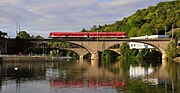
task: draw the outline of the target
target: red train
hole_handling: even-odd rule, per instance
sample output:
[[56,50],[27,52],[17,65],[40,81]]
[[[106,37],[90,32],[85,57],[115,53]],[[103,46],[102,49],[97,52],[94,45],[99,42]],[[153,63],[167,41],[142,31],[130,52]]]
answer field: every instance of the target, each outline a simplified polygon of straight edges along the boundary
[[50,38],[125,38],[126,36],[126,32],[50,32],[49,37]]

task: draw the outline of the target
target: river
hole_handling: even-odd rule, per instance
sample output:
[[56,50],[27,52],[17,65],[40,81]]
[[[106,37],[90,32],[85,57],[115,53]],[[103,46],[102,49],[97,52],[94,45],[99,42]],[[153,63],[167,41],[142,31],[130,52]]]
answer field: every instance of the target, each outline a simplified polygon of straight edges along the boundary
[[68,61],[52,62],[3,62],[0,65],[0,93],[178,93],[180,90],[180,64],[173,62],[167,62],[155,60],[148,60],[139,62],[135,60],[130,59],[130,60],[112,62],[108,61],[105,62],[96,60],[78,60],[74,61],[72,60]]

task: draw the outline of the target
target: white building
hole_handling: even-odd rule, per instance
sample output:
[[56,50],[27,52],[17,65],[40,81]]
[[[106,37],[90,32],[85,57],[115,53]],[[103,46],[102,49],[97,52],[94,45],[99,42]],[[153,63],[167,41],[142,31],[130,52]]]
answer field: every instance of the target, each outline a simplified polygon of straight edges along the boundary
[[[155,47],[152,46],[147,44],[136,42],[130,42],[129,45],[130,49],[142,49],[146,48],[151,49]],[[164,35],[155,35],[147,36],[146,34],[146,36],[132,37],[129,39],[153,39],[164,38],[168,38],[168,36]]]
[[153,71],[154,71],[152,67],[147,68],[139,66],[137,67],[130,66],[129,75],[130,73],[130,78],[134,78],[143,77],[147,75],[151,75],[149,74],[153,73]]
[[151,49],[155,47],[142,43],[134,42],[130,42],[129,45],[130,49],[142,49],[146,48]]

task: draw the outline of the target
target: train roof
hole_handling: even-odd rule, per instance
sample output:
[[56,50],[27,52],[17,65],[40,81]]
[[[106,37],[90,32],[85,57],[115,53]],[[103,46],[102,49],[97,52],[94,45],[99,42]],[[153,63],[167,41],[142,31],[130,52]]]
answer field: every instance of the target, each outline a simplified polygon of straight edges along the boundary
[[127,33],[125,32],[49,32],[52,33]]

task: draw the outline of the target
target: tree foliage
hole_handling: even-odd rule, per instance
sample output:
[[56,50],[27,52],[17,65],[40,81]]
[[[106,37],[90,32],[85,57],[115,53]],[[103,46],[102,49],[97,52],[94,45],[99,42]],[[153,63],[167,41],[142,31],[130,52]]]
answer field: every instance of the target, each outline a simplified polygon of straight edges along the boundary
[[20,31],[18,34],[19,37],[23,39],[29,39],[30,37],[29,33],[28,33],[25,31]]
[[123,43],[120,48],[120,52],[123,57],[129,57],[136,56],[138,52],[137,51],[136,49],[130,49],[129,45],[127,43]]
[[165,28],[166,26],[166,30],[169,31],[172,29],[172,23],[174,26],[174,28],[180,28],[180,4],[179,0],[174,0],[176,1],[167,1],[158,3],[156,6],[150,6],[146,9],[138,10],[133,14],[130,16],[120,21],[116,21],[115,23],[108,25],[106,24],[102,26],[101,25],[97,26],[95,25],[88,31],[94,31],[94,32],[98,31],[105,32],[112,31],[117,32],[115,31],[122,32],[126,32],[128,36],[128,37],[144,35],[162,34],[165,34]]
[[121,57],[120,58],[124,57],[125,58],[132,58],[130,57],[135,58],[136,58],[140,60],[147,59],[148,59],[151,58],[149,59],[154,58],[152,59],[158,58],[159,54],[158,51],[157,51],[154,49],[146,49],[146,48],[138,50],[139,49],[130,49],[129,45],[127,43],[123,43],[120,48]]
[[84,28],[80,31],[82,32],[86,32],[86,29]]
[[167,58],[171,60],[172,59],[176,57],[177,55],[177,51],[176,44],[175,40],[171,40],[171,41],[168,45],[166,51]]
[[33,35],[29,38],[36,39],[45,39],[41,36],[39,35],[35,36]]
[[19,31],[18,34],[17,38],[18,36],[18,38],[27,39],[45,39],[43,37],[39,35],[35,36],[34,35],[30,36],[30,34],[28,32],[24,31]]

